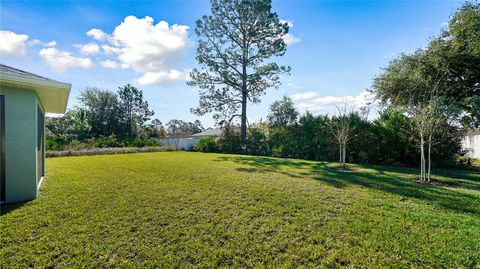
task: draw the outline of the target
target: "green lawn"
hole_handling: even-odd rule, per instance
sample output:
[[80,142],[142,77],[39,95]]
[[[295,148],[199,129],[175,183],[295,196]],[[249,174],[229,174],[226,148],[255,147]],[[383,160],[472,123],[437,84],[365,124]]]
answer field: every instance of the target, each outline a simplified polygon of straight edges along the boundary
[[230,155],[176,152],[56,158],[47,160],[47,176],[38,199],[22,205],[11,206],[2,208],[0,236],[0,267],[133,267],[137,268],[148,267],[342,267],[449,267],[480,268],[480,172],[445,171],[435,177],[442,182],[434,186],[414,183],[415,170],[376,166],[357,166],[351,171],[341,172],[331,168],[334,164],[296,160]]

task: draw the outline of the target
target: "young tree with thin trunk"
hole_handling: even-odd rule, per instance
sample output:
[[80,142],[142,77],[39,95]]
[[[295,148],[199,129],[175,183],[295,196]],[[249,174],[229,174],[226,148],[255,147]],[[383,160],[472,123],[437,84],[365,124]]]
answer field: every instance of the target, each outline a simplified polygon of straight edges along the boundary
[[276,88],[280,85],[279,74],[290,72],[290,67],[280,66],[274,62],[270,62],[271,58],[282,56],[286,50],[286,45],[282,37],[288,33],[288,25],[280,20],[277,14],[271,11],[271,0],[211,0],[211,14],[197,21],[195,31],[199,39],[196,58],[201,68],[193,70],[190,74],[192,80],[187,84],[200,88],[200,99],[198,108],[192,108],[192,112],[197,115],[202,115],[213,112],[215,121],[229,124],[236,117],[241,117],[241,135],[242,147],[245,148],[246,142],[247,116],[247,102],[259,103],[261,97],[268,88]]
[[337,114],[332,117],[327,123],[330,131],[334,137],[339,147],[339,158],[340,168],[345,171],[346,168],[346,162],[347,146],[349,141],[354,137],[355,127],[352,120],[354,113],[353,107],[348,105],[347,101],[342,105],[337,107]]
[[444,67],[440,64],[441,60],[434,54],[429,51],[422,50],[418,50],[412,54],[404,54],[392,61],[383,74],[375,79],[374,86],[376,90],[377,96],[393,105],[405,107],[408,114],[413,121],[415,126],[416,140],[418,138],[420,154],[420,181],[428,183],[431,179],[431,153],[434,136],[442,122],[447,120],[448,109],[440,108],[439,104],[443,93],[447,91],[446,82],[446,78],[448,66]]
[[430,99],[424,102],[406,106],[406,110],[410,117],[413,119],[418,137],[420,150],[420,181],[425,182],[431,182],[431,153],[435,135],[441,131],[442,123],[445,119],[438,106],[435,96],[435,86],[432,90],[432,95]]

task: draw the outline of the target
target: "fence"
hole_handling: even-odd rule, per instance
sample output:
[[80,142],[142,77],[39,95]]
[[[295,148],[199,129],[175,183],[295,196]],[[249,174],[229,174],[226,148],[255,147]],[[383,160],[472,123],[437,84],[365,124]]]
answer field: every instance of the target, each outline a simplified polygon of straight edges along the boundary
[[480,159],[480,134],[471,134],[464,137],[462,141],[462,148],[466,150],[468,150],[468,156],[475,158]]
[[160,143],[165,146],[174,148],[180,150],[192,150],[194,146],[198,141],[200,139],[196,138],[167,138],[165,139],[160,139]]

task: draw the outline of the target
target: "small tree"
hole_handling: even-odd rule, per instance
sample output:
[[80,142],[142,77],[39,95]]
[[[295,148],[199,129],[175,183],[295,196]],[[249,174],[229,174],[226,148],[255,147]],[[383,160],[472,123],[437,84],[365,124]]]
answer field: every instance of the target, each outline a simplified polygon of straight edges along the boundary
[[339,158],[340,168],[345,171],[346,167],[346,160],[347,146],[349,141],[354,137],[355,127],[352,121],[352,117],[355,113],[353,107],[348,105],[346,99],[344,104],[340,106],[336,106],[337,110],[337,114],[333,116],[330,121],[326,121],[330,131],[337,142],[339,149]]
[[80,103],[80,107],[86,114],[89,124],[91,127],[91,134],[93,137],[108,136],[115,133],[121,124],[120,121],[120,107],[117,94],[113,92],[93,87],[88,87],[81,92],[78,98]]
[[270,106],[270,111],[267,117],[269,126],[272,127],[285,127],[292,124],[296,122],[299,114],[294,105],[293,101],[287,96],[283,96],[282,100],[276,101]]
[[[434,137],[441,129],[443,120],[445,120],[434,97],[434,88],[432,91],[432,97],[424,103],[418,103],[415,105],[409,105],[405,108],[407,112],[413,120],[415,124],[416,131],[418,135],[421,159],[420,164],[420,180],[423,182],[431,182],[431,154],[434,141]],[[425,145],[427,148],[427,153],[425,153]]]
[[135,87],[129,84],[119,88],[118,93],[120,110],[121,114],[121,119],[124,125],[125,133],[128,134],[135,134],[144,124],[147,121],[154,115],[154,111],[149,109],[148,102],[143,99],[143,92]]

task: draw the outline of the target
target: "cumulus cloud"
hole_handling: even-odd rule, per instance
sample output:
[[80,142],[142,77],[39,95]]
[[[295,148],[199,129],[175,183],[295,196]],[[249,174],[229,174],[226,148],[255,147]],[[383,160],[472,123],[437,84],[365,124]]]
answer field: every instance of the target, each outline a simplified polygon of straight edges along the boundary
[[54,41],[50,41],[46,43],[43,43],[44,46],[49,47],[55,47],[57,44],[57,42],[53,40]]
[[296,101],[299,100],[306,100],[314,98],[318,96],[318,94],[310,91],[311,92],[298,93],[291,96],[292,100]]
[[296,37],[293,35],[289,33],[288,33],[281,38],[284,40],[285,44],[290,45],[297,43],[298,43],[302,40],[301,39]]
[[17,34],[13,32],[9,31],[1,30],[0,33],[0,57],[23,57],[26,55],[27,41],[30,36],[23,34]]
[[43,41],[36,39],[34,39],[27,42],[28,46],[34,46],[41,45],[45,47],[55,47],[57,44],[57,42],[53,40],[48,42],[41,42]]
[[[144,74],[135,81],[142,85],[157,85],[168,84],[174,81],[185,80],[189,77],[185,72],[176,70],[181,60],[189,48],[188,26],[174,24],[172,25],[165,21],[161,21],[155,24],[153,17],[138,18],[134,16],[127,16],[121,24],[117,26],[111,34],[106,33],[99,29],[92,29],[86,33],[87,35],[98,41],[105,41],[101,46],[103,54],[110,57],[110,62],[104,62],[102,66],[130,68],[138,72]],[[113,62],[119,63],[120,65],[113,64]]]
[[87,35],[88,36],[96,40],[101,41],[105,40],[108,36],[105,32],[101,31],[103,30],[93,28],[86,33]]
[[303,112],[308,111],[313,113],[324,112],[326,113],[334,111],[336,105],[340,105],[346,102],[351,106],[357,109],[370,104],[374,103],[374,97],[370,92],[364,91],[359,94],[355,96],[327,96],[319,97],[318,93],[312,92],[308,92],[295,94],[291,96],[292,100],[299,101],[303,101],[296,106]]
[[33,46],[40,45],[43,43],[41,41],[37,39],[35,39],[28,41],[27,45],[28,44],[29,46]]
[[105,60],[100,62],[101,66],[105,68],[115,69],[120,67],[120,64],[118,62],[111,60]]
[[[297,37],[290,33],[286,33],[282,38],[284,40],[285,44],[290,45],[297,43],[301,41],[301,39]],[[290,30],[294,27],[293,21],[290,20],[280,19],[280,22],[285,24],[285,23],[289,26]]]
[[175,81],[181,80],[185,81],[189,79],[189,72],[187,71],[183,71],[172,70],[168,71],[152,72],[147,72],[141,77],[137,79],[137,82],[141,85],[156,85],[160,84],[162,85],[169,84]]
[[40,50],[39,55],[47,65],[55,71],[59,72],[63,72],[70,68],[78,68],[87,69],[93,66],[92,62],[89,58],[79,57],[72,56],[70,52],[61,51],[53,47],[48,48],[44,48]]
[[80,44],[73,45],[78,48],[79,48],[80,52],[85,55],[94,55],[99,53],[100,52],[100,48],[98,44],[91,42],[93,43],[83,44],[84,45]]

